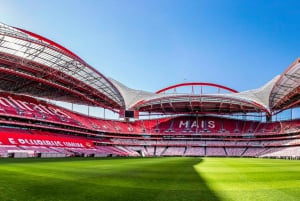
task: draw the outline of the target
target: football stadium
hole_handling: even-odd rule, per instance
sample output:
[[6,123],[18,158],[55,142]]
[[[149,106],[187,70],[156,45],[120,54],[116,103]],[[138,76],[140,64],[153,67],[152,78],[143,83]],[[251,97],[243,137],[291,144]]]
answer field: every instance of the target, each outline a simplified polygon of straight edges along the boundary
[[[300,119],[293,118],[282,120],[276,118],[277,114],[300,107],[300,59],[296,58],[288,64],[286,70],[259,88],[240,91],[216,83],[200,82],[182,82],[153,92],[130,88],[118,81],[107,77],[67,48],[36,33],[0,23],[0,157],[0,200],[8,201],[109,200],[173,200],[300,200]],[[119,115],[119,119],[100,118],[78,112],[64,107],[56,102],[103,108]]]

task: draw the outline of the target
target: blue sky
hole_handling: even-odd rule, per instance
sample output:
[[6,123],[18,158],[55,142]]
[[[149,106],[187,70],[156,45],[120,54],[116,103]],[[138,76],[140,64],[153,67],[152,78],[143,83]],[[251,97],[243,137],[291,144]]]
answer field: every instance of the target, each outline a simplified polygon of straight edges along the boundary
[[178,83],[196,81],[217,83],[241,91],[260,87],[275,76],[282,73],[300,54],[300,5],[299,1],[221,0],[194,0],[106,0],[54,0],[48,1],[26,0],[0,0],[0,21],[6,24],[26,29],[50,39],[68,48],[106,76],[113,78],[132,88],[153,91]]

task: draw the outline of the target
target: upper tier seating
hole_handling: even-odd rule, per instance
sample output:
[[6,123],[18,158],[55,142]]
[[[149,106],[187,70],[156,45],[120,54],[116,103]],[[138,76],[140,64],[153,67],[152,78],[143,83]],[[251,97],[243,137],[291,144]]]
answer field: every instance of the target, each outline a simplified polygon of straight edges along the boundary
[[42,121],[55,122],[62,124],[68,124],[78,126],[80,126],[78,122],[68,115],[68,110],[48,103],[44,101],[40,101],[31,97],[17,95],[1,92],[0,95],[0,115],[7,116],[18,117],[28,119],[38,120]]
[[16,117],[26,119],[72,126],[90,130],[110,133],[131,134],[138,134],[167,135],[182,135],[191,136],[195,134],[203,136],[231,136],[252,137],[266,135],[272,135],[280,133],[294,133],[300,130],[300,119],[291,121],[275,122],[266,123],[257,121],[235,120],[237,119],[224,118],[216,116],[182,116],[145,120],[140,120],[129,122],[114,120],[108,120],[91,117],[71,111],[66,109],[46,102],[42,100],[38,100],[31,97],[1,92],[0,95],[0,116],[5,117]]

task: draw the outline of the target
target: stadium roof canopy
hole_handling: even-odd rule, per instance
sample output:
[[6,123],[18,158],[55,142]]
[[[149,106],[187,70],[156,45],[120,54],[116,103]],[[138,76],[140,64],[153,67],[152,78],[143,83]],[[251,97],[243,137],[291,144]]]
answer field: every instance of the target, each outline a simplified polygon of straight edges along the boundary
[[276,110],[280,111],[293,107],[299,106],[300,104],[300,58],[299,58],[294,62],[292,63],[280,77],[274,85],[272,91],[270,95],[270,106],[272,110]]
[[[89,65],[79,57],[69,50],[58,44],[41,36],[25,30],[13,27],[0,23],[0,90],[14,93],[23,94],[55,100],[95,106],[99,106],[110,109],[115,111],[132,110],[143,112],[164,113],[213,113],[224,114],[243,113],[264,112],[269,115],[282,110],[300,105],[300,59],[298,59],[280,76],[276,77],[261,88],[242,92],[238,92],[230,88],[221,85],[210,83],[184,83],[167,87],[155,93],[132,89],[115,80],[107,78]],[[208,86],[218,89],[218,93],[202,93],[202,87]],[[182,87],[190,87],[192,92],[180,92],[176,90]],[[193,88],[201,86],[201,92],[197,94]]]
[[89,105],[100,106],[112,109],[124,108],[124,102],[123,98],[117,89],[110,82],[107,78],[90,66],[75,54],[58,44],[43,37],[25,30],[8,26],[0,23],[0,90],[40,97],[61,101],[72,102]]
[[[211,113],[224,114],[241,113],[264,112],[271,114],[268,106],[269,96],[271,90],[278,77],[275,78],[259,89],[251,90],[239,93],[236,91],[227,87],[211,83],[184,83],[168,87],[164,89],[160,90],[156,93],[152,93],[130,89],[115,80],[111,80],[117,87],[121,93],[127,95],[124,97],[127,108],[143,112],[164,113]],[[200,86],[202,92],[202,87],[207,86],[215,87],[219,92],[221,88],[228,93],[212,93],[206,94],[200,93],[196,94],[194,90],[196,86]],[[192,88],[191,93],[178,93],[180,86],[181,87],[185,87],[188,86]],[[170,93],[165,93],[171,89],[175,92]],[[126,100],[131,100],[127,102]]]

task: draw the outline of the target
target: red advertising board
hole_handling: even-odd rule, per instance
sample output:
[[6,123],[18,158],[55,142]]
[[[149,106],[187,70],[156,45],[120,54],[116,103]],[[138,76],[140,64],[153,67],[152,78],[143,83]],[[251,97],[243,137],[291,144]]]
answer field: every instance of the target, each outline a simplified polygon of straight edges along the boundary
[[0,144],[4,145],[31,146],[37,146],[56,147],[77,148],[93,148],[94,146],[92,141],[90,140],[75,138],[71,138],[54,136],[30,134],[24,134],[4,133],[0,133]]

